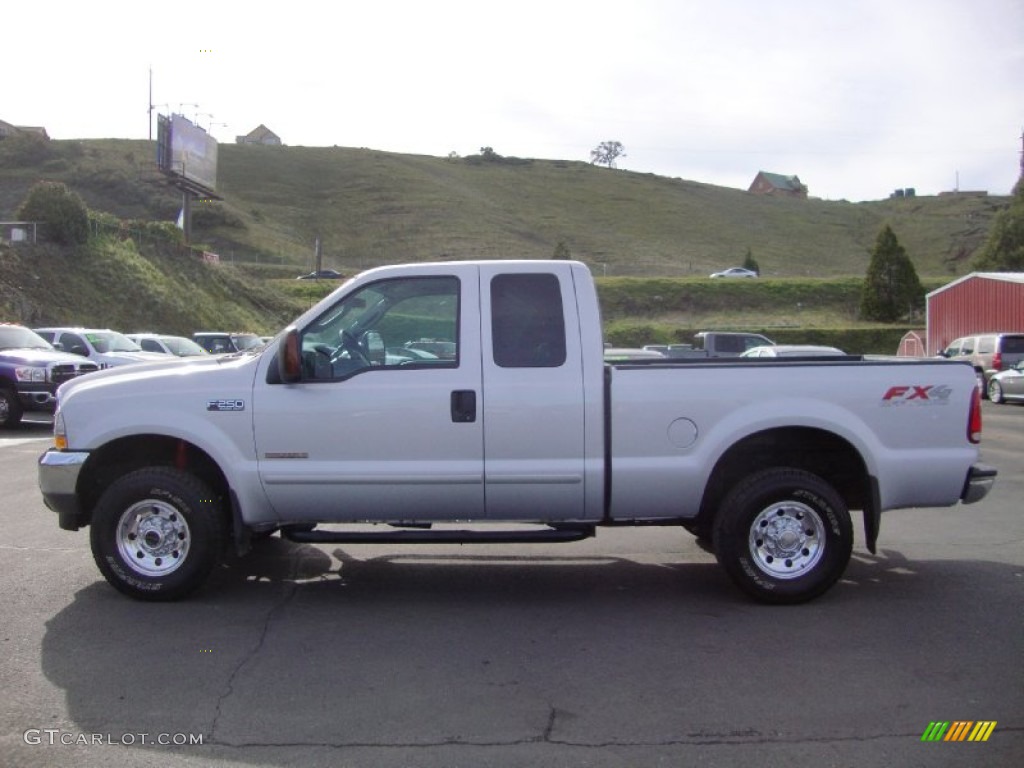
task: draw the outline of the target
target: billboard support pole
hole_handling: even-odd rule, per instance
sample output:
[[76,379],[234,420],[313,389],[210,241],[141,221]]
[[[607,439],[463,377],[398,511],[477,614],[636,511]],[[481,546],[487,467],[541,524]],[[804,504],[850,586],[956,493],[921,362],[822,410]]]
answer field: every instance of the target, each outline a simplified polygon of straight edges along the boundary
[[183,198],[182,202],[183,220],[183,230],[184,240],[186,245],[191,245],[192,229],[191,203],[193,195],[188,189],[182,189]]

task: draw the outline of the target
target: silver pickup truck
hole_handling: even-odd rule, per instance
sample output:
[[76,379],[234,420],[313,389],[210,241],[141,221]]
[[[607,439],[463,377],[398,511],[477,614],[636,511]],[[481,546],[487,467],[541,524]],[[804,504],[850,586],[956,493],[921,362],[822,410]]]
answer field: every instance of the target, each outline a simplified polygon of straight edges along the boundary
[[229,546],[245,553],[252,538],[275,533],[299,542],[527,542],[580,540],[604,525],[668,525],[686,529],[704,542],[738,586],[765,603],[793,603],[820,596],[843,574],[851,554],[853,531],[850,510],[862,510],[867,548],[874,551],[882,511],[904,507],[939,507],[981,500],[993,482],[996,471],[977,463],[981,424],[978,387],[971,367],[947,361],[871,362],[849,357],[808,360],[656,360],[609,364],[603,360],[602,329],[595,285],[584,264],[558,261],[502,261],[419,264],[376,268],[346,282],[263,348],[207,360],[146,364],[84,377],[61,386],[52,447],[39,460],[39,482],[44,499],[67,531],[91,525],[91,546],[100,571],[115,588],[136,598],[170,601],[199,588]]

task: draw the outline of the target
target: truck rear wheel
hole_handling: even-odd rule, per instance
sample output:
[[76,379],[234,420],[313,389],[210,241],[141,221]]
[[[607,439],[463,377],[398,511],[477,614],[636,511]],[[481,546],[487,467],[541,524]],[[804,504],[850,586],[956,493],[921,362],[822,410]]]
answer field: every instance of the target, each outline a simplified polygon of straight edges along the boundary
[[716,557],[737,585],[759,601],[776,604],[798,603],[812,599],[827,591],[844,572],[852,552],[853,529],[849,513],[843,500],[831,485],[812,473],[792,468],[774,468],[755,473],[741,481],[725,498],[716,517],[714,541]]
[[108,582],[121,592],[135,598],[152,601],[167,601],[182,598],[201,586],[220,559],[226,530],[226,523],[219,503],[205,483],[185,472],[167,467],[148,467],[131,472],[113,482],[102,495],[93,512],[90,539],[95,562]]

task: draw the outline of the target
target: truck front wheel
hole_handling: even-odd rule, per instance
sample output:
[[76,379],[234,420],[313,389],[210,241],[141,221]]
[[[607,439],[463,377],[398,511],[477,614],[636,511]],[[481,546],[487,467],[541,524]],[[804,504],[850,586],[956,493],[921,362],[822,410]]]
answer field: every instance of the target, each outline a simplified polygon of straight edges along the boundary
[[90,536],[92,552],[99,569],[110,584],[123,593],[135,598],[152,601],[169,601],[183,597],[200,587],[220,558],[227,528],[219,502],[204,482],[189,474],[169,467],[149,467],[130,472],[113,482],[103,494],[93,511]]
[[22,417],[22,406],[17,394],[14,390],[6,386],[0,386],[0,428],[9,428],[17,426],[20,422]]
[[759,601],[776,604],[798,603],[812,599],[827,591],[844,572],[852,552],[853,529],[849,513],[843,500],[831,485],[812,473],[792,468],[774,468],[755,473],[744,479],[726,496],[716,516],[714,538],[717,559],[738,586]]

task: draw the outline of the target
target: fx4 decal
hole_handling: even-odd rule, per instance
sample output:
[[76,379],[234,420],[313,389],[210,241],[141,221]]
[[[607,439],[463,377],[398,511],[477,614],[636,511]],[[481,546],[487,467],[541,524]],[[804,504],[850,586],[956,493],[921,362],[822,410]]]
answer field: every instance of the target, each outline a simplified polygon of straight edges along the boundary
[[891,386],[883,396],[881,405],[886,406],[923,405],[947,405],[953,390],[950,386],[943,385],[899,385]]

